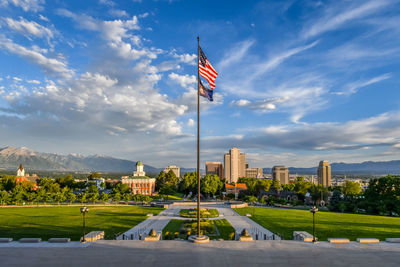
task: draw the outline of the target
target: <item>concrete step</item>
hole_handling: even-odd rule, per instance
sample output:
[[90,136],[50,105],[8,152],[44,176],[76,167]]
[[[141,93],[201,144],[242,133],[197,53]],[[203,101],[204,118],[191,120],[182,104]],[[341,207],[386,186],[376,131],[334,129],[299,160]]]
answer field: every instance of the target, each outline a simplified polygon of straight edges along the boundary
[[20,241],[18,242],[23,243],[39,243],[43,240],[40,238],[22,238],[18,240]]
[[380,242],[379,239],[373,238],[357,238],[357,242],[362,243],[378,243]]
[[386,238],[386,242],[395,243],[400,243],[400,238]]
[[331,243],[350,243],[350,240],[346,238],[328,238],[328,241]]
[[70,238],[51,238],[47,241],[50,243],[69,243],[71,241]]

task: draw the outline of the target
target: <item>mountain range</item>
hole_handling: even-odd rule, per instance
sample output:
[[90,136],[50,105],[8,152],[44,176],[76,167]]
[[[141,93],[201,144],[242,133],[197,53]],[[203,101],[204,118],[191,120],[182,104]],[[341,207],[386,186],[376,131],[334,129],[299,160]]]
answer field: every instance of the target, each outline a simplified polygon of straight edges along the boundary
[[[25,147],[17,148],[9,146],[0,149],[0,170],[16,170],[21,163],[27,171],[59,171],[90,172],[94,171],[103,172],[124,172],[129,173],[136,170],[136,161],[125,160],[102,155],[97,155],[85,156],[77,154],[61,155],[50,153],[37,152]],[[394,160],[392,161],[382,161],[380,162],[368,161],[360,163],[331,163],[332,174],[400,174],[400,160]],[[290,173],[307,174],[317,174],[317,167],[305,168],[301,168],[289,167]],[[156,174],[164,169],[144,164],[144,170],[149,173]],[[189,172],[196,170],[193,168],[181,168],[181,173]],[[264,173],[270,173],[272,168],[263,168]]]

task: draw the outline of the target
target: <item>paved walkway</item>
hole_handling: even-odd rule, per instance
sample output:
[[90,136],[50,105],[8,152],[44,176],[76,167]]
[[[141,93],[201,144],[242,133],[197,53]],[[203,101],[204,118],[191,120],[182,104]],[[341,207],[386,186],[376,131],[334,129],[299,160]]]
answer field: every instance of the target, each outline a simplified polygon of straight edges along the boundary
[[85,248],[73,248],[69,247],[57,248],[33,247],[29,249],[0,248],[1,266],[55,266],[59,267],[66,266],[155,266],[171,267],[190,266],[215,266],[222,267],[227,266],[231,267],[240,266],[327,266],[383,266],[388,267],[399,266],[400,244],[381,243],[377,244],[358,244],[353,242],[349,244],[330,244],[326,242],[315,244],[293,241],[261,241],[249,242],[227,241],[212,241],[206,244],[196,244],[185,241],[164,241],[156,242],[103,240],[96,242]]
[[[245,216],[241,216],[228,206],[222,204],[210,205],[205,204],[200,206],[203,208],[217,209],[221,217],[213,218],[211,220],[226,218],[235,229],[236,235],[239,236],[243,229],[247,229],[254,240],[279,240],[281,238]],[[140,238],[148,234],[151,229],[155,229],[157,233],[161,233],[163,228],[166,226],[171,219],[178,219],[182,220],[186,219],[179,216],[179,210],[184,209],[194,208],[197,206],[185,205],[171,205],[170,207],[159,214],[159,215],[150,217],[146,220],[117,237],[117,240],[140,240]]]

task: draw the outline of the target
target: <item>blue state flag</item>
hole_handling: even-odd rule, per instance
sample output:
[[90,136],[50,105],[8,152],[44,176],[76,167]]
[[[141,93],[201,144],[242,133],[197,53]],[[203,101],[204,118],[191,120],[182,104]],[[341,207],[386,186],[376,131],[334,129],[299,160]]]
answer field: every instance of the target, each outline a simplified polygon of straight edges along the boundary
[[200,79],[199,84],[199,91],[200,95],[206,98],[210,101],[213,101],[213,90],[206,88],[201,81]]

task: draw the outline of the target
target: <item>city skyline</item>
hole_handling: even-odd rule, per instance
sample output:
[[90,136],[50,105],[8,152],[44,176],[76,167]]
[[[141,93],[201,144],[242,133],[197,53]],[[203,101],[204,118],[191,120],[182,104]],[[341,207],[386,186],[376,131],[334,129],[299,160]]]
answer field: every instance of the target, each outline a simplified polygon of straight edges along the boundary
[[252,168],[278,165],[313,167],[320,161],[356,163],[371,160],[394,160],[400,157],[400,118],[397,70],[399,65],[398,12],[400,8],[398,1],[365,1],[361,3],[337,1],[307,3],[302,1],[212,2],[213,8],[204,12],[208,2],[192,3],[181,1],[86,1],[6,1],[0,2],[0,61],[7,63],[0,66],[0,146],[28,147],[37,151],[62,154],[77,153],[85,155],[100,154],[137,161],[141,160],[156,167],[172,165],[194,167],[196,163],[195,125],[196,41],[196,36],[200,35],[200,44],[218,72],[213,103],[202,99],[201,124],[201,167],[208,161],[223,161],[223,153],[233,147],[241,148]]

